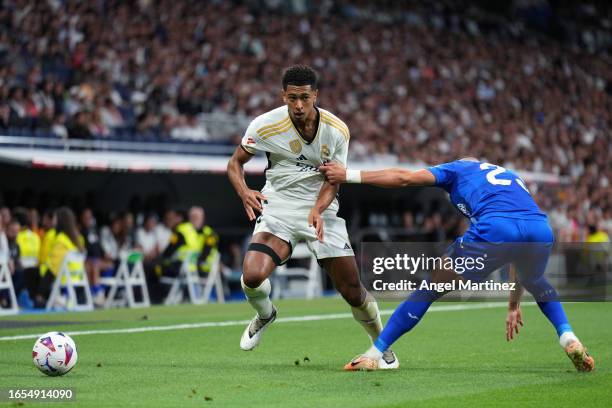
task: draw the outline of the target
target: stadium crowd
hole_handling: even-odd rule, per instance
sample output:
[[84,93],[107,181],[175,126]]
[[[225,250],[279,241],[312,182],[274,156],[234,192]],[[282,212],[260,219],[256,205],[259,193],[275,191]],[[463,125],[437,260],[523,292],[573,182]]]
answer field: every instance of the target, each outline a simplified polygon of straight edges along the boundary
[[552,225],[563,233],[561,240],[584,240],[590,228],[612,230],[612,166],[608,157],[612,147],[612,70],[610,66],[610,7],[579,4],[553,10],[546,2],[516,2],[510,16],[486,12],[463,2],[315,1],[130,1],[109,0],[96,2],[4,0],[0,18],[0,130],[25,128],[66,138],[104,137],[127,131],[146,137],[208,140],[214,129],[207,129],[197,116],[205,111],[254,116],[279,103],[279,76],[284,67],[295,62],[309,63],[321,72],[320,105],[337,113],[352,128],[351,159],[434,164],[470,154],[513,168],[566,176],[571,187],[537,195],[541,205],[551,214]]

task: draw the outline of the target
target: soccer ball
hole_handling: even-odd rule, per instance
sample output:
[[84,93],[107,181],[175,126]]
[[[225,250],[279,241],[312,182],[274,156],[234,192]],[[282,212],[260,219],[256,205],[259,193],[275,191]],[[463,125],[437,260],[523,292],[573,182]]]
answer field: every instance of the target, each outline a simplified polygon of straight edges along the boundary
[[75,343],[72,338],[65,334],[60,332],[50,332],[41,336],[34,345],[32,355],[34,365],[43,373],[50,376],[60,376],[69,372],[75,365],[77,361],[77,352]]

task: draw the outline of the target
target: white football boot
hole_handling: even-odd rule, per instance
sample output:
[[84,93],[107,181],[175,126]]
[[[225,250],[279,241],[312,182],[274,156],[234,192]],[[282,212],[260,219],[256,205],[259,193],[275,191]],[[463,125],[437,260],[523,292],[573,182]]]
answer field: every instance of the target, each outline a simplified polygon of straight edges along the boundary
[[379,361],[378,368],[383,370],[388,369],[399,369],[399,361],[397,357],[394,352],[390,348],[383,353],[383,355]]
[[253,349],[260,343],[262,335],[266,328],[268,328],[277,317],[277,311],[275,307],[273,307],[273,311],[271,316],[267,319],[261,319],[257,314],[247,326],[241,338],[240,342],[240,346],[242,350],[249,351]]

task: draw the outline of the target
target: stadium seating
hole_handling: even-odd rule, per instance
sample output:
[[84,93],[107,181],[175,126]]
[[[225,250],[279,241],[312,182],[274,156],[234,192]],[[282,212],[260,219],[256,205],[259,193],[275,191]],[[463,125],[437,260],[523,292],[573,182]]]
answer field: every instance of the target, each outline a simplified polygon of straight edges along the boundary
[[141,252],[127,252],[121,254],[119,267],[113,276],[101,277],[99,283],[108,287],[108,292],[106,295],[105,308],[116,307],[128,307],[132,308],[141,307],[150,307],[150,301]]
[[225,303],[225,299],[221,277],[220,253],[216,253],[216,259],[212,261],[211,269],[207,276],[201,277],[198,273],[198,262],[199,252],[193,252],[185,257],[179,270],[178,276],[174,277],[169,277],[165,276],[160,278],[160,282],[170,286],[168,293],[164,301],[164,305],[175,305],[181,303],[184,298],[184,292],[186,291],[190,302],[194,304],[206,304],[211,300],[212,290],[215,289],[216,299],[218,303]]
[[82,253],[75,251],[70,251],[65,256],[60,271],[53,284],[50,296],[48,297],[46,308],[48,311],[58,309],[62,310],[65,309],[72,311],[90,311],[94,309],[90,288],[88,281],[87,274],[84,268],[85,258]]
[[277,267],[273,275],[272,281],[273,293],[273,299],[296,297],[303,297],[307,299],[312,299],[322,295],[322,286],[321,269],[316,258],[310,251],[305,243],[300,243],[294,248],[291,259],[291,263],[301,263],[305,262],[305,266],[290,266],[284,265]]
[[19,310],[10,272],[8,266],[6,262],[0,262],[0,293],[9,296],[7,300],[9,303],[8,307],[0,307],[0,315],[4,315],[17,314]]

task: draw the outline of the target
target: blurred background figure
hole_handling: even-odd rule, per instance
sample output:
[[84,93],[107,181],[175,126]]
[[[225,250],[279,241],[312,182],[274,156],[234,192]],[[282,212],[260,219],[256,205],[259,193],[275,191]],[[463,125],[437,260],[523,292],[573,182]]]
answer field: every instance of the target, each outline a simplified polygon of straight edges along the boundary
[[[48,255],[46,271],[40,282],[37,299],[37,306],[44,307],[50,294],[54,281],[57,278],[64,263],[64,257],[71,251],[85,252],[85,244],[84,239],[80,233],[78,227],[76,217],[72,210],[67,207],[61,207],[57,211],[56,235]],[[85,270],[85,265],[75,265],[68,263],[69,273],[72,273],[76,270]],[[65,300],[61,297],[59,303],[52,307],[66,307]]]
[[39,235],[31,229],[32,221],[26,209],[22,208],[18,208],[13,212],[13,216],[20,226],[20,230],[16,238],[20,254],[20,264],[23,269],[23,274],[24,282],[20,283],[25,286],[24,290],[16,291],[20,306],[27,308],[32,308],[34,304],[32,299],[34,296],[40,280],[39,259],[41,244],[41,239]]
[[198,241],[197,246],[200,253],[198,260],[198,269],[200,274],[204,275],[208,274],[213,266],[213,262],[217,259],[218,251],[219,238],[215,231],[209,226],[205,224],[206,218],[204,209],[199,206],[192,206],[189,211],[189,220],[196,232]]
[[[23,292],[25,280],[24,273],[21,263],[20,248],[17,241],[18,235],[21,229],[21,226],[17,219],[12,218],[7,224],[5,233],[8,252],[8,265],[16,295],[19,295]],[[8,293],[3,293],[0,297],[0,301],[4,308],[8,303]],[[20,302],[20,306],[24,307]],[[20,301],[18,297],[18,304]],[[24,306],[31,306],[27,304]]]
[[102,271],[108,270],[112,272],[114,265],[112,258],[108,257],[103,249],[96,219],[91,208],[85,208],[81,211],[79,225],[81,234],[84,239],[86,254],[86,261],[85,265],[92,292],[94,304],[99,307],[105,302],[104,291],[99,282]]

